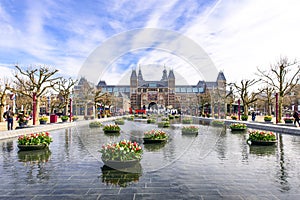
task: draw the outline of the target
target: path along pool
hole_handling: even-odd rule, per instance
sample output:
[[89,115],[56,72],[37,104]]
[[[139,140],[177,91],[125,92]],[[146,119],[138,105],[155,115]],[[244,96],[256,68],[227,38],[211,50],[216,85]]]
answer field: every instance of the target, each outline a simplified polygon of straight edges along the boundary
[[[181,135],[182,124],[162,129],[171,135],[167,143],[147,146],[143,144],[143,132],[153,129],[157,129],[157,125],[140,122],[126,121],[124,125],[120,125],[122,134],[115,136],[105,135],[101,128],[91,128],[87,125],[78,126],[50,132],[53,140],[48,150],[23,152],[19,152],[16,139],[1,140],[0,163],[0,199],[121,199],[217,199],[221,198],[234,199],[246,199],[250,198],[263,199],[300,199],[300,136],[277,134],[278,143],[273,146],[250,146],[246,143],[247,137],[247,132],[237,133],[232,133],[228,127],[218,127],[199,125],[199,135]],[[100,149],[102,145],[108,142],[119,141],[123,139],[127,139],[140,143],[144,151],[143,157],[135,173],[129,173],[109,169],[102,164]]]

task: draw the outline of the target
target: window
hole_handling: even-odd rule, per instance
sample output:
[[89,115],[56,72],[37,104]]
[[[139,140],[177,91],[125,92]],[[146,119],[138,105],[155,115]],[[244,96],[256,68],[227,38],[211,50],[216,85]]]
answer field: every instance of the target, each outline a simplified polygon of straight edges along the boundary
[[196,93],[198,93],[198,88],[193,88],[193,92]]
[[181,88],[180,91],[182,93],[186,93],[186,88]]
[[107,88],[108,93],[109,92],[112,92],[112,88]]
[[180,92],[180,88],[175,88],[175,92],[178,93]]
[[190,93],[192,93],[192,88],[187,88],[187,92]]
[[149,87],[157,87],[157,84],[155,83],[149,83]]

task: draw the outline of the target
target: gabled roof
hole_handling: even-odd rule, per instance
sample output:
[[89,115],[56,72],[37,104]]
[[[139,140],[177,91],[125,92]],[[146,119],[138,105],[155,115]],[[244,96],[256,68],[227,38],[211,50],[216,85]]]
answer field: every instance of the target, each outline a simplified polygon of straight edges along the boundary
[[100,80],[97,85],[98,86],[106,86],[107,85],[105,81],[102,81]]

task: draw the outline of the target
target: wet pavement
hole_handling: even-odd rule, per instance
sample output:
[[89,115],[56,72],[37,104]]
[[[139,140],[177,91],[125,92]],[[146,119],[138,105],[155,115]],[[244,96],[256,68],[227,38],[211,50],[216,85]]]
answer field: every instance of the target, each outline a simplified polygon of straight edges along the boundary
[[104,134],[101,128],[89,128],[88,123],[80,123],[67,127],[56,127],[60,129],[50,131],[54,141],[50,145],[49,150],[26,152],[19,152],[16,138],[0,140],[1,149],[0,154],[0,199],[115,199],[300,199],[300,193],[300,137],[295,135],[277,134],[278,142],[273,146],[250,146],[246,143],[247,137],[247,132],[232,133],[228,128],[199,125],[199,135],[181,135],[182,124],[177,124],[165,130],[171,136],[166,144],[149,146],[141,144],[144,150],[143,157],[133,174],[122,171],[113,170],[103,165],[99,151],[103,143],[111,141],[118,141],[122,139],[129,139],[142,143],[143,131],[158,127],[155,125],[150,125],[143,122],[134,122],[126,121],[125,125],[121,125],[122,130],[120,135],[112,136]]

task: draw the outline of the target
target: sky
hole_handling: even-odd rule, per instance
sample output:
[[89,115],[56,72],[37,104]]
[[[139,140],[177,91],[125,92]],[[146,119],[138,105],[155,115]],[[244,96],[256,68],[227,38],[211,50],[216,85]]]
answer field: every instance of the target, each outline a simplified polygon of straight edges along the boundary
[[[195,84],[200,80],[207,80],[206,72],[197,71],[190,58],[186,58],[182,52],[178,53],[168,47],[161,48],[158,43],[170,43],[164,37],[156,38],[153,44],[139,49],[144,41],[150,41],[145,33],[139,35],[138,31],[128,40],[118,40],[125,33],[134,30],[153,29],[171,31],[175,34],[181,35],[192,41],[184,45],[185,51],[191,50],[188,46],[198,45],[203,51],[199,57],[205,57],[211,60],[216,71],[223,71],[228,82],[238,82],[243,79],[253,79],[258,68],[266,71],[282,57],[286,57],[291,60],[299,60],[300,32],[300,2],[296,0],[188,0],[151,0],[147,1],[135,0],[39,0],[0,0],[0,78],[11,77],[15,64],[23,68],[45,66],[51,68],[59,69],[59,75],[76,78],[85,75],[81,73],[83,67],[88,69],[97,76],[92,81],[96,83],[100,80],[104,80],[109,84],[116,84],[128,81],[126,77],[132,70],[140,67],[144,73],[144,79],[161,79],[163,68],[172,69],[181,76],[184,82]],[[91,67],[86,65],[93,54],[99,59],[107,56],[108,52],[112,54],[123,48],[126,52],[116,55],[104,65],[98,63]],[[109,48],[105,45],[117,39],[120,43]],[[138,39],[139,46],[131,44]],[[102,48],[102,54],[94,54]],[[182,49],[182,45],[177,45],[178,50]],[[204,65],[200,61],[198,65]]]

